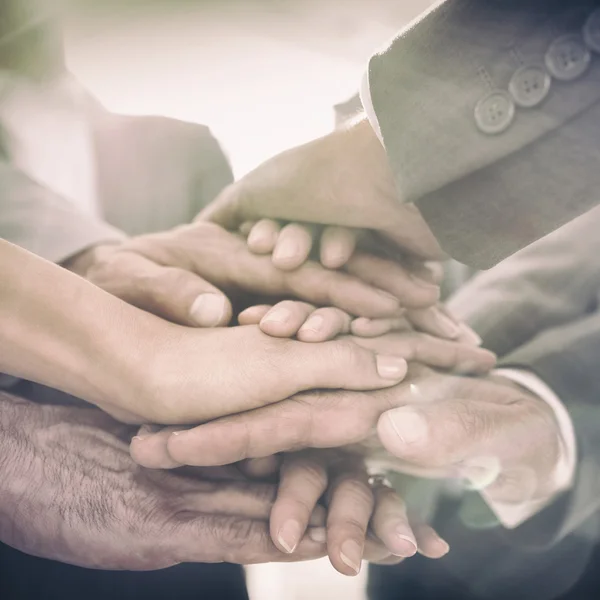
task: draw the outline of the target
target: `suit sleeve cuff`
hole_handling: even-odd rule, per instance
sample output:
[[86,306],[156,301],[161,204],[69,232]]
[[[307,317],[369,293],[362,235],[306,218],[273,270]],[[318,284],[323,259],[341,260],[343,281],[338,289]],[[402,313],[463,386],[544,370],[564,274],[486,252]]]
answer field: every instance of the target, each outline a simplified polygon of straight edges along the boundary
[[505,528],[514,529],[538,513],[544,508],[554,501],[556,497],[570,489],[574,479],[577,461],[577,447],[574,428],[568,412],[563,404],[553,391],[536,375],[529,371],[514,369],[496,369],[493,374],[510,380],[531,392],[551,406],[559,427],[561,444],[559,460],[554,471],[554,493],[546,497],[518,504],[512,504],[495,501],[491,495],[484,490],[481,495]]

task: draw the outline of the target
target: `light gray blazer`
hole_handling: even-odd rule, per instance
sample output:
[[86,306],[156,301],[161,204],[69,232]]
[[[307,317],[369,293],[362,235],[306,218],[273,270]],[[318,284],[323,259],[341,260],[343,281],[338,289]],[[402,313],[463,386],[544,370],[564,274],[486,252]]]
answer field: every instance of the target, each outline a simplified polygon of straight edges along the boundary
[[598,2],[589,0],[445,0],[401,32],[388,48],[370,58],[369,81],[372,101],[401,196],[405,201],[415,201],[443,246],[454,259],[478,268],[486,268],[595,206],[599,201],[600,169],[600,18]]
[[584,523],[588,531],[599,533],[598,522],[588,520],[600,507],[600,207],[597,207],[544,238],[515,254],[492,269],[478,275],[460,290],[448,304],[451,310],[475,328],[484,340],[484,345],[500,354],[500,365],[534,371],[558,396],[567,408],[575,427],[578,445],[579,467],[574,490],[522,529],[523,535],[532,539],[538,538],[537,543],[553,543]]
[[84,214],[71,203],[35,183],[10,165],[10,145],[4,144],[4,157],[0,162],[0,236],[54,262],[59,262],[96,243],[132,235],[162,230],[188,222],[233,179],[228,162],[219,145],[206,127],[160,117],[129,117],[110,114],[90,99],[89,116],[93,131],[99,203],[105,220],[99,220]]

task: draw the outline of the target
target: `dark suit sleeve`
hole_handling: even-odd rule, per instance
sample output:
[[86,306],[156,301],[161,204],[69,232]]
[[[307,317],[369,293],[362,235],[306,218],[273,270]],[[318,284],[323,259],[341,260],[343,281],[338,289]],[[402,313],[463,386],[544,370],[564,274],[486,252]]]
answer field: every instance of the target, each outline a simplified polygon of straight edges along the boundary
[[[445,0],[401,32],[386,50],[372,57],[369,66],[370,97],[403,201],[415,201],[444,248],[457,260],[479,268],[488,267],[590,209],[599,201],[600,168],[600,55],[589,46],[589,31],[600,39],[600,17],[597,2],[590,0]],[[536,95],[546,80],[549,88],[545,97],[534,106],[523,107],[524,94]],[[514,79],[520,68],[534,66],[541,80]],[[484,101],[491,91],[499,92],[501,100]]]
[[560,539],[575,529],[600,508],[600,404],[598,400],[600,393],[600,311],[567,325],[546,331],[501,360],[502,366],[526,369],[533,372],[553,390],[566,406],[573,422],[578,443],[578,468],[573,490],[537,516],[520,533],[534,539],[541,531],[551,542]]

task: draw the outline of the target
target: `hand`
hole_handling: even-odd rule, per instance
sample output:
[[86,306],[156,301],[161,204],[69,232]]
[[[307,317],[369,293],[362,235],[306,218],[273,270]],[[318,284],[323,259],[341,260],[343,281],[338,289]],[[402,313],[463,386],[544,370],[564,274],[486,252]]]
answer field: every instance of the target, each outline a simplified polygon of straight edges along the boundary
[[[385,289],[402,300],[405,295],[402,284],[408,274],[414,283],[418,283],[426,288],[439,285],[444,275],[443,266],[439,263],[412,260],[378,244],[368,232],[339,227],[327,227],[319,234],[320,227],[291,223],[283,227],[280,223],[271,219],[264,219],[256,223],[244,223],[240,229],[243,234],[248,234],[248,248],[256,254],[271,255],[271,260],[278,269],[295,270],[305,263],[318,239],[320,246],[320,261],[328,269],[343,269],[365,282]],[[444,338],[480,345],[481,340],[473,330],[458,320],[443,306],[414,307],[410,298],[402,305],[409,308],[400,315],[375,320],[361,317],[350,325],[353,334],[367,337],[381,335],[395,329],[412,328]]]
[[547,403],[509,380],[499,377],[477,379],[448,376],[423,369],[411,381],[411,391],[404,390],[400,403],[405,405],[387,412],[379,419],[378,428],[379,437],[385,449],[400,460],[400,470],[411,470],[425,476],[443,475],[467,479],[478,489],[484,489],[488,500],[512,504],[552,497],[562,483],[557,481],[555,474],[560,455],[561,441],[560,431],[551,407]]
[[400,315],[402,306],[423,308],[435,303],[439,297],[439,288],[436,284],[411,278],[409,272],[390,261],[357,259],[355,268],[349,273],[331,271],[316,263],[308,262],[296,271],[284,272],[274,266],[269,257],[255,255],[248,249],[244,239],[213,224],[200,222],[165,232],[136,237],[121,244],[96,248],[77,257],[65,265],[103,289],[136,306],[181,325],[210,327],[227,325],[232,315],[232,308],[224,293],[236,297],[243,293],[274,297],[295,297],[318,305],[335,306],[357,316],[378,318]]
[[[143,465],[155,468],[167,468],[182,465],[216,465],[233,463],[243,459],[269,456],[278,452],[314,448],[343,446],[372,439],[379,417],[392,407],[401,406],[410,391],[408,383],[390,389],[367,393],[313,392],[297,395],[276,405],[262,408],[209,423],[183,432],[176,428],[168,428],[152,435],[143,434],[132,442],[131,450],[134,458]],[[480,348],[441,340],[414,332],[397,332],[375,339],[356,339],[356,343],[369,344],[383,351],[393,350],[408,359],[450,368],[454,366],[469,367],[478,364],[482,372],[493,368],[496,356]],[[317,349],[322,345],[308,346]]]
[[346,129],[336,131],[324,137],[285,152],[271,159],[246,176],[223,191],[216,201],[203,211],[199,218],[220,224],[229,229],[237,229],[242,223],[266,218],[370,229],[380,232],[381,237],[404,251],[426,259],[440,259],[445,255],[414,204],[402,203],[401,190],[396,189],[393,175],[384,149],[367,120],[363,120]]
[[300,391],[319,388],[374,389],[396,385],[404,378],[407,368],[406,361],[394,351],[389,354],[380,353],[360,346],[351,339],[343,339],[312,345],[293,340],[269,337],[254,326],[213,329],[184,328],[153,318],[136,341],[137,355],[133,361],[135,367],[122,374],[125,394],[114,399],[107,398],[100,408],[126,422],[174,424],[196,423],[278,402]]
[[[305,342],[320,342],[333,339],[338,335],[352,333],[355,337],[378,338],[393,331],[414,332],[415,330],[459,344],[478,346],[482,343],[478,335],[465,324],[457,322],[451,314],[441,305],[424,309],[407,310],[404,317],[371,319],[361,317],[353,319],[351,315],[340,309],[332,307],[318,308],[308,303],[286,300],[274,305],[255,305],[241,312],[238,316],[239,325],[259,325],[262,332],[275,337],[294,337]],[[434,366],[450,368],[459,364],[451,365],[447,361],[443,364],[435,363],[425,363]],[[425,341],[429,340],[429,336],[418,336]],[[489,353],[484,352],[485,358],[489,358]],[[456,360],[462,357],[457,352]],[[463,372],[471,372],[470,367]],[[446,346],[449,350],[453,346]]]
[[191,478],[169,473],[148,471],[136,466],[127,453],[129,429],[95,409],[38,405],[0,393],[0,422],[2,426],[0,472],[0,540],[28,554],[90,568],[138,570],[160,569],[182,562],[229,562],[244,563],[299,560],[316,558],[325,554],[325,546],[305,536],[293,555],[280,552],[270,541],[268,521],[276,491],[275,486],[256,482],[211,481],[211,469],[204,470],[202,477]]
[[[467,478],[480,488],[485,487],[486,498],[496,502],[518,503],[553,496],[559,484],[554,475],[559,459],[560,433],[551,408],[542,400],[508,381],[500,378],[475,379],[434,372],[424,367],[417,367],[408,383],[390,389],[369,393],[343,393],[331,392],[302,394],[277,405],[219,420],[173,436],[165,432],[132,443],[132,455],[144,464],[170,460],[178,464],[224,464],[238,460],[305,448],[321,448],[360,444],[360,450],[387,468],[422,476]],[[377,428],[379,440],[372,433]]]
[[240,231],[247,239],[248,248],[255,254],[270,254],[274,265],[283,270],[294,270],[304,263],[318,244],[321,264],[329,269],[339,269],[347,263],[355,250],[361,231],[343,227],[310,225],[295,223],[284,224],[272,219],[262,219],[256,223],[248,222],[240,226]]
[[274,543],[284,552],[293,553],[303,537],[321,497],[325,495],[327,510],[326,529],[313,528],[309,535],[315,540],[327,540],[329,557],[336,570],[345,575],[357,575],[362,560],[390,564],[395,564],[419,551],[432,558],[439,558],[448,552],[448,546],[429,526],[409,521],[403,500],[379,478],[369,479],[364,462],[360,456],[341,450],[302,451],[284,455],[277,496],[270,518],[271,533]]

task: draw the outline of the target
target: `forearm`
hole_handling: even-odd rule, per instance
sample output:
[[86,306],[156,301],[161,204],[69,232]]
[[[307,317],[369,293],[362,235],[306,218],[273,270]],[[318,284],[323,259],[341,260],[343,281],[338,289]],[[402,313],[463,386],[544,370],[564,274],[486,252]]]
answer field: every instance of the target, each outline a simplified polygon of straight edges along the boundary
[[129,393],[127,387],[133,373],[138,372],[135,362],[139,352],[139,341],[145,328],[150,328],[154,318],[112,297],[84,280],[9,243],[0,241],[0,262],[3,281],[0,306],[0,371],[9,374],[41,383],[97,404],[120,403],[121,398]]

